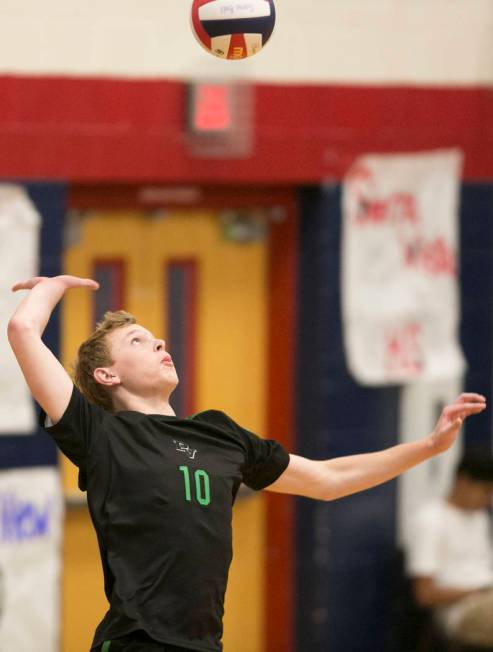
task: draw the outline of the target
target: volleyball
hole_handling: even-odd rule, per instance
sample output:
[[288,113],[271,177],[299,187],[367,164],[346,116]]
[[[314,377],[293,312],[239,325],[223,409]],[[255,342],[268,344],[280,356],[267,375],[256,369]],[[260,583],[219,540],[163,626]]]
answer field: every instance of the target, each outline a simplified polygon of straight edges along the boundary
[[273,0],[193,0],[191,15],[192,30],[199,43],[210,53],[219,58],[233,60],[243,59],[255,55],[265,46],[273,31],[275,23],[275,8]]

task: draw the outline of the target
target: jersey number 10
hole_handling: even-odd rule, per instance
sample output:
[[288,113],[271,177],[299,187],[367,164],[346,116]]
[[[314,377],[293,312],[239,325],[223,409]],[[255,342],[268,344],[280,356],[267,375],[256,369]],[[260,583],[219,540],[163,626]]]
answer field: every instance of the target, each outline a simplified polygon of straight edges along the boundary
[[[210,496],[210,486],[209,477],[206,471],[200,469],[196,469],[193,475],[196,501],[203,506],[209,505],[211,501]],[[185,495],[186,502],[192,502],[192,486],[190,470],[187,466],[180,466],[179,469],[183,475]]]

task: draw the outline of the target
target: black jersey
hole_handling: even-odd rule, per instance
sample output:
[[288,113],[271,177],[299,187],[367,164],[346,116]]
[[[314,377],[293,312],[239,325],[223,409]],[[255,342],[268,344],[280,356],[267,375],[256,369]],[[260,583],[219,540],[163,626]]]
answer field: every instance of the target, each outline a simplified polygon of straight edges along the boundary
[[110,413],[90,403],[74,388],[69,404],[61,420],[51,427],[46,426],[43,411],[40,418],[42,424],[65,454],[79,467],[79,487],[87,491],[88,505],[97,536],[104,574],[105,590],[110,606],[95,635],[93,646],[136,630],[143,630],[157,641],[196,650],[214,652],[221,650],[223,603],[232,552],[232,505],[241,482],[254,489],[264,488],[276,480],[289,464],[288,453],[275,441],[262,439],[242,428],[221,411],[206,411],[189,418],[147,414],[133,411]]

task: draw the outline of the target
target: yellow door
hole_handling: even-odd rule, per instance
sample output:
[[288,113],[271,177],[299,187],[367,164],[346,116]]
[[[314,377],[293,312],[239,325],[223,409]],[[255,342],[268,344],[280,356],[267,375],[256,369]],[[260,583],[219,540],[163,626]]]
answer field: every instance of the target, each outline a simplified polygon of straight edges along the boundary
[[[146,215],[136,212],[89,213],[72,222],[69,231],[71,242],[65,252],[65,272],[81,276],[100,275],[103,286],[99,297],[81,290],[68,293],[64,301],[62,315],[62,346],[64,363],[68,366],[75,356],[78,344],[89,335],[94,322],[105,308],[123,308],[134,314],[145,327],[167,339],[168,332],[175,334],[168,346],[174,356],[173,341],[180,345],[180,357],[184,362],[186,378],[182,379],[187,392],[177,399],[181,408],[194,412],[209,408],[223,409],[244,426],[260,434],[265,432],[266,267],[267,263],[266,245],[262,239],[240,243],[226,238],[218,215],[213,210]],[[107,608],[96,542],[85,505],[81,505],[76,483],[76,471],[68,461],[63,460],[64,487],[69,501],[65,532],[63,598],[63,652],[80,652],[88,650],[94,629]],[[226,652],[262,652],[264,535],[264,504],[261,495],[240,498],[236,504],[234,522],[234,557],[226,600],[224,645]],[[181,318],[186,320],[186,333],[182,332]]]

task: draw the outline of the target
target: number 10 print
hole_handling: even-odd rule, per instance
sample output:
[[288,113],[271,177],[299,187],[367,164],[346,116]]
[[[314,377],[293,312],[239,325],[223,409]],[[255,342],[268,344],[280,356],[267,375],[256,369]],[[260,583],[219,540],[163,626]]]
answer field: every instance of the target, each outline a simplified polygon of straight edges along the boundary
[[[193,475],[196,501],[202,506],[206,506],[210,504],[210,486],[209,477],[206,471],[197,468]],[[187,466],[180,466],[179,469],[183,474],[185,495],[186,502],[192,502],[192,486],[190,471]]]

